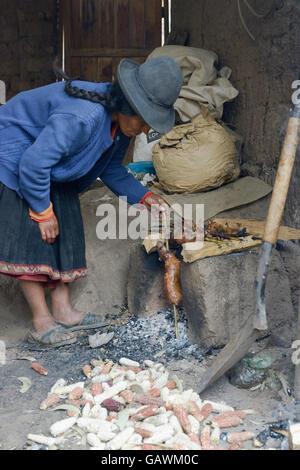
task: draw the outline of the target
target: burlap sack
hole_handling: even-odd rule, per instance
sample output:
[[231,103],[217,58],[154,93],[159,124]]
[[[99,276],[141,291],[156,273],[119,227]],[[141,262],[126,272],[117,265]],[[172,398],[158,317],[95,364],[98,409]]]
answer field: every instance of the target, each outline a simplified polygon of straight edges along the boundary
[[219,125],[210,114],[207,108],[203,108],[202,113],[195,117],[190,123],[173,127],[172,131],[162,137],[161,141],[155,145],[152,151],[153,155],[153,161],[159,181],[159,187],[166,191],[180,193],[185,192],[192,193],[204,191],[219,187],[225,183],[231,182],[237,179],[240,173],[240,169],[237,152],[235,146],[235,138]]

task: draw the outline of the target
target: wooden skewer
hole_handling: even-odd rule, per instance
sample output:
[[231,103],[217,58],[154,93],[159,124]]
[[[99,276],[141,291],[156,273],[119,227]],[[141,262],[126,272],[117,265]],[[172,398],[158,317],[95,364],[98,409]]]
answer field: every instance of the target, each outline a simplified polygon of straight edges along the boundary
[[[163,225],[162,229],[163,235],[167,236],[168,232],[167,217],[165,212],[163,212],[162,215],[162,225]],[[169,242],[168,238],[164,238],[167,250],[169,250]]]
[[177,340],[178,338],[178,311],[177,306],[173,304],[174,315],[175,325],[175,334]]

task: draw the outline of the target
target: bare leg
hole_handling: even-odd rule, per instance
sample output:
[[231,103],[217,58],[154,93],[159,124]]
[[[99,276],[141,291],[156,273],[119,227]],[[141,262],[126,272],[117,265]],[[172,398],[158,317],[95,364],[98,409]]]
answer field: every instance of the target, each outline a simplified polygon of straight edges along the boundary
[[84,317],[86,313],[78,311],[72,308],[70,297],[69,288],[67,284],[62,282],[59,282],[54,290],[51,291],[52,305],[52,310],[53,316],[57,321],[69,326],[77,325],[81,322]]
[[[49,311],[45,298],[43,283],[39,282],[31,281],[20,280],[20,286],[32,312],[33,318],[33,327],[37,334],[37,337],[40,337],[47,332],[52,329],[58,327],[54,320]],[[63,335],[61,339],[66,340],[73,336],[66,333],[66,335]]]

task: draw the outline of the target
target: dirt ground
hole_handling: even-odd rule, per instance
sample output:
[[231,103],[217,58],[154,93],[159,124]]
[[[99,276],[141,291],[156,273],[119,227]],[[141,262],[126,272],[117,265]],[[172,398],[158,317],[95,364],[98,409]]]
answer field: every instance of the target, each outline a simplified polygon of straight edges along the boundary
[[[101,349],[91,349],[87,344],[87,333],[83,333],[77,344],[53,349],[47,348],[41,350],[36,347],[21,343],[8,346],[7,353],[7,362],[0,369],[0,450],[14,449],[18,450],[26,448],[27,433],[44,433],[49,436],[49,428],[52,423],[65,417],[65,411],[40,411],[39,405],[58,378],[65,377],[70,383],[85,379],[82,373],[82,366],[94,358],[106,358],[105,347]],[[258,434],[262,431],[269,428],[269,424],[283,419],[300,420],[300,407],[291,396],[281,390],[275,391],[266,386],[255,390],[244,390],[231,385],[227,377],[223,377],[201,395],[201,398],[224,403],[239,409],[254,409],[257,413],[249,415],[244,423],[238,430],[247,430]],[[183,379],[185,389],[192,388],[196,391],[199,378],[214,357],[208,356],[200,363],[189,358],[169,362],[165,365],[181,379]],[[293,368],[291,360],[291,350],[284,349],[266,348],[266,352],[276,359],[272,367],[273,371],[283,371],[289,388],[293,377]],[[38,375],[31,367],[30,361],[21,357],[33,357],[48,370],[48,376]],[[265,448],[281,449],[283,440],[278,438],[268,438]],[[32,383],[30,389],[25,393],[20,393],[21,383],[17,377],[28,377]],[[265,343],[257,344],[253,350],[257,351],[267,346],[267,339]],[[244,448],[253,449],[250,441],[244,444]],[[81,449],[76,444],[73,449]]]

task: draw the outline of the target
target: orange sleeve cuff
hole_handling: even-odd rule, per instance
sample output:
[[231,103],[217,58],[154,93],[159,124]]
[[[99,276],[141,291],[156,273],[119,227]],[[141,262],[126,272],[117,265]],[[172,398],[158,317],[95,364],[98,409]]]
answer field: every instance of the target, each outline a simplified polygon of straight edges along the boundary
[[143,204],[144,200],[151,194],[152,194],[152,191],[148,191],[139,202],[139,204]]
[[54,217],[53,206],[51,202],[50,205],[44,212],[38,213],[34,212],[30,207],[29,210],[29,214],[31,219],[37,222],[46,222],[50,220]]

